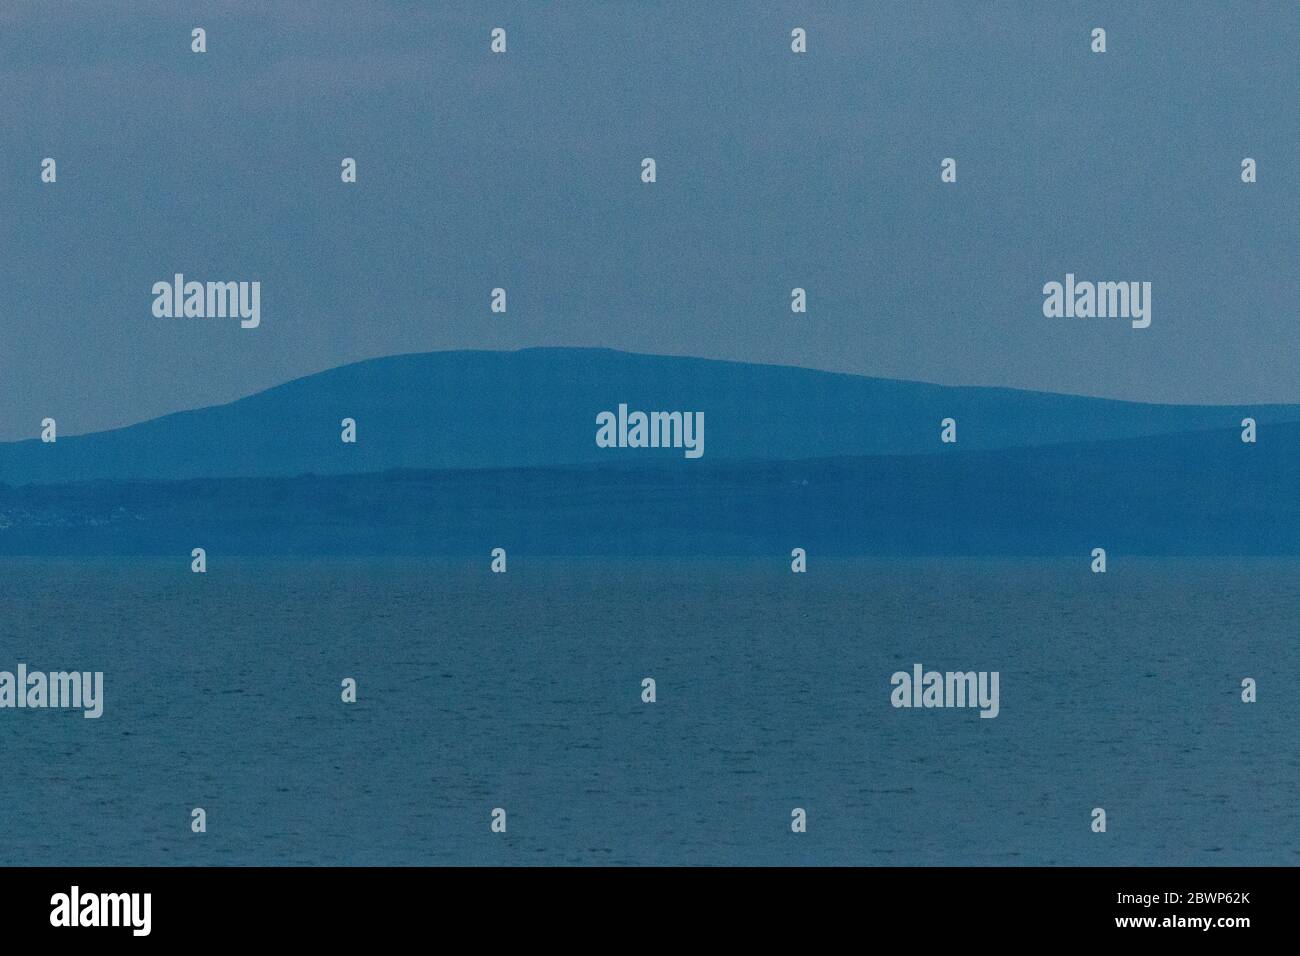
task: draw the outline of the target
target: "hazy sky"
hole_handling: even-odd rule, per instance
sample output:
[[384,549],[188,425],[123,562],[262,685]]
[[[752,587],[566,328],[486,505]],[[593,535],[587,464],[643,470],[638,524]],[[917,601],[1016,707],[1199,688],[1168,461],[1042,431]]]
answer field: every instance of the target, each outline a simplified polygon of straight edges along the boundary
[[[953,384],[986,384],[1169,402],[1300,401],[1298,110],[1300,106],[1300,6],[1291,0],[1258,3],[580,2],[9,3],[0,12],[0,438],[34,437],[47,414],[69,435],[235,398],[304,374],[380,354],[441,349],[576,344],[788,364]],[[1041,287],[1071,270],[1081,279],[1151,281],[1152,327],[1134,331],[1125,320],[1044,318]],[[151,286],[177,272],[198,280],[261,280],[262,324],[153,317]],[[790,313],[791,287],[808,289],[808,315]],[[340,183],[341,157],[358,159],[359,183]],[[493,286],[509,290],[506,316],[488,310]],[[489,31],[507,28],[508,53],[489,53]],[[808,54],[789,51],[793,26],[808,29]],[[938,164],[957,158],[958,183],[941,184]],[[658,183],[640,183],[640,160],[657,159]],[[208,53],[190,53],[192,27],[206,28]],[[58,183],[38,181],[45,156],[58,160]],[[1256,158],[1259,182],[1242,185],[1239,164]],[[1108,30],[1106,54],[1089,51],[1094,26]]]

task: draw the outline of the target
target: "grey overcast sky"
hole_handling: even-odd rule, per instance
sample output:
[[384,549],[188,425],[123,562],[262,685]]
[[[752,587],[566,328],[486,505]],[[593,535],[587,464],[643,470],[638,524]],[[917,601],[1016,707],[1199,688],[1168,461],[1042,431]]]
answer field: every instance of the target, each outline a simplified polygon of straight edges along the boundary
[[[47,414],[69,435],[233,399],[292,378],[376,355],[440,349],[581,345],[796,365],[949,384],[982,384],[1166,402],[1300,401],[1298,110],[1300,106],[1300,5],[1295,3],[609,2],[10,2],[0,9],[0,439],[33,437]],[[1082,279],[1151,281],[1152,327],[1134,331],[1125,320],[1044,318],[1041,287],[1069,271]],[[151,286],[179,272],[198,280],[260,280],[263,324],[153,317]],[[790,313],[793,286],[808,289],[808,315]],[[489,312],[492,287],[508,289],[508,314]],[[357,158],[359,183],[340,183],[342,157]],[[940,159],[958,159],[958,183],[940,183]],[[790,30],[808,29],[808,54],[790,52]],[[508,53],[489,53],[489,32],[508,30]],[[640,183],[640,160],[657,159],[658,183]],[[57,159],[58,183],[40,183],[41,159]],[[1242,158],[1258,161],[1258,183],[1240,182]],[[190,30],[206,29],[208,53],[190,52]],[[1090,52],[1090,30],[1107,29],[1107,53]]]

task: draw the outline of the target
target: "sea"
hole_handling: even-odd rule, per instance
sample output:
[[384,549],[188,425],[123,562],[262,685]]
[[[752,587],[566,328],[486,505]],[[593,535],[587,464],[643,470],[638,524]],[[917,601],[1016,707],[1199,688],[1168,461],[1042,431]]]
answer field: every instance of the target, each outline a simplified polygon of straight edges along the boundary
[[[0,709],[0,865],[1299,865],[1300,845],[1300,560],[1109,557],[1106,573],[1091,573],[1091,559],[808,559],[807,573],[792,573],[788,553],[765,559],[562,559],[510,554],[506,573],[492,573],[488,553],[474,559],[208,557],[207,573],[191,573],[191,558],[0,559],[0,670],[103,671],[104,715],[86,720],[79,710]],[[927,670],[999,672],[999,716],[981,719],[977,708],[894,708],[890,677],[919,663]],[[345,679],[356,681],[356,702],[343,702]],[[1255,681],[1257,701],[1242,701],[1245,679]],[[193,831],[194,809],[204,810],[205,831]],[[1095,809],[1105,810],[1105,832],[1094,831]]]

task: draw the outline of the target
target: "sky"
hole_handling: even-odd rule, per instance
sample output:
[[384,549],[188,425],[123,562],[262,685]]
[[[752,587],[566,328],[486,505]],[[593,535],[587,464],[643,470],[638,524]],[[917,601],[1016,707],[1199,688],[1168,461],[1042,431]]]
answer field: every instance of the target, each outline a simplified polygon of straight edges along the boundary
[[[374,356],[443,349],[584,346],[794,365],[877,376],[1177,403],[1300,402],[1300,187],[1300,6],[1295,3],[615,2],[136,2],[5,2],[0,19],[0,440],[36,437],[42,417],[57,417],[61,435],[93,431],[238,398],[297,377]],[[1070,272],[1083,279],[1152,282],[1152,326],[1136,331],[1125,320],[1044,318],[1042,286]],[[262,282],[261,324],[154,317],[152,285],[179,272],[198,280]],[[791,288],[807,289],[808,314],[790,312]],[[357,159],[358,183],[340,182],[341,158]],[[791,53],[790,30],[807,29],[808,53]],[[490,30],[507,29],[507,53],[490,53]],[[492,288],[507,289],[507,314],[489,311]],[[57,183],[40,182],[42,158],[57,159]],[[942,158],[957,159],[957,183],[940,182]],[[1241,183],[1242,158],[1257,160],[1258,183]],[[642,158],[656,158],[658,182],[641,183]],[[191,28],[206,29],[207,53],[191,53]],[[1090,51],[1092,28],[1107,29],[1107,53]]]

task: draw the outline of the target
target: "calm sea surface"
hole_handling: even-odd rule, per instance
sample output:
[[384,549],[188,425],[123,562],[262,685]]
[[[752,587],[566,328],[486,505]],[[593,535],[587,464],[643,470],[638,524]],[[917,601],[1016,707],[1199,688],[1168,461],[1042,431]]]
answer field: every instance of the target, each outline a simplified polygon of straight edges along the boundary
[[[511,560],[507,575],[491,574],[483,561],[210,559],[207,575],[191,574],[187,555],[174,560],[0,560],[0,670],[104,670],[105,713],[94,721],[74,711],[0,709],[0,864],[1300,864],[1300,562],[1111,559],[1107,575],[1090,574],[1087,561],[811,560],[807,575],[790,574],[787,562]],[[920,661],[927,669],[1000,671],[1000,716],[980,720],[975,709],[894,710],[889,676]],[[1257,679],[1259,703],[1240,702],[1242,677]],[[807,809],[808,833],[790,832],[791,808]],[[206,808],[208,832],[190,833],[191,808]],[[508,833],[490,833],[492,808],[507,809]],[[340,702],[342,678],[358,681],[359,703]],[[1107,811],[1108,833],[1090,832],[1091,809]],[[641,679],[656,679],[658,702],[641,703]]]

